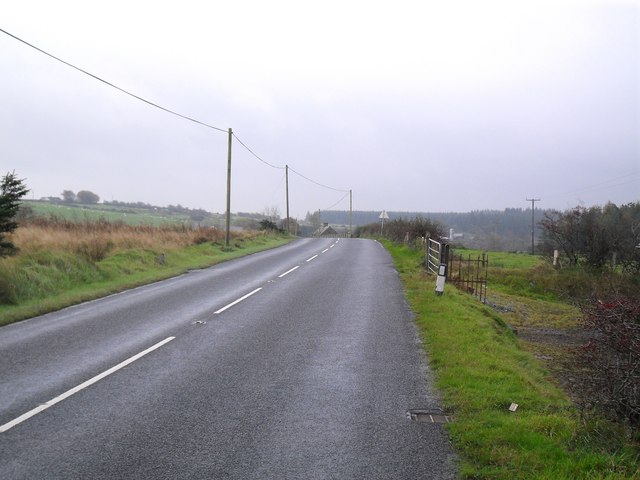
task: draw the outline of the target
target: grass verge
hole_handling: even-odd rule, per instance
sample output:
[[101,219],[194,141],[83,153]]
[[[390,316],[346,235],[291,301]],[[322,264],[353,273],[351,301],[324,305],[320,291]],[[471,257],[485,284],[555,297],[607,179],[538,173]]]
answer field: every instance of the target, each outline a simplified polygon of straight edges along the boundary
[[[517,339],[498,313],[479,303],[475,299],[448,286],[444,295],[439,297],[434,294],[435,280],[423,273],[421,252],[386,242],[386,246],[392,255],[403,282],[435,374],[438,387],[443,394],[446,411],[454,416],[454,422],[448,426],[451,438],[461,458],[460,472],[463,478],[486,479],[625,479],[640,478],[637,450],[623,442],[624,437],[615,425],[594,420],[584,424],[566,394],[551,381],[548,373],[532,354],[520,348]],[[508,408],[513,402],[519,405],[517,412],[510,412]]]
[[119,249],[98,259],[90,255],[54,250],[35,249],[11,258],[0,259],[0,326],[53,311],[75,304],[178,275],[193,269],[209,267],[218,263],[279,246],[289,242],[292,238],[279,235],[258,234],[251,237],[235,239],[231,248],[226,249],[218,243],[210,242],[159,250],[154,248],[135,248]]

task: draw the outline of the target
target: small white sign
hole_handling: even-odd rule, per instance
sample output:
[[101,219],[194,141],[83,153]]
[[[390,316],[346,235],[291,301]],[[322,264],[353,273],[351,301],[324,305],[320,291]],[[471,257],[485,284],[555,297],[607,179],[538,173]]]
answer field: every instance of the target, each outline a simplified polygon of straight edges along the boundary
[[379,218],[382,219],[389,219],[389,217],[385,210],[383,210],[380,215]]

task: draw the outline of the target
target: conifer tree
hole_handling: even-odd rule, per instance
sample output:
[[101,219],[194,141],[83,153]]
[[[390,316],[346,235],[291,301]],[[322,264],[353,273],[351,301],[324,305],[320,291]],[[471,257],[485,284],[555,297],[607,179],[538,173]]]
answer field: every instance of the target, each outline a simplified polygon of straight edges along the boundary
[[10,255],[16,252],[16,248],[11,241],[7,240],[6,235],[11,233],[16,229],[18,225],[15,219],[20,205],[20,199],[29,191],[26,187],[23,179],[19,179],[14,172],[5,174],[0,185],[0,257]]

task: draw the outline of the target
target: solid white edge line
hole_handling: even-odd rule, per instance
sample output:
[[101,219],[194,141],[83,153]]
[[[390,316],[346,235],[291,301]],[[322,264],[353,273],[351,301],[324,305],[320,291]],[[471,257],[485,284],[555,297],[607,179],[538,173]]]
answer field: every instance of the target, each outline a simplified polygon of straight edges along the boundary
[[75,387],[56,397],[42,404],[0,427],[0,434],[8,430],[32,417],[78,392],[86,388],[126,366],[147,354],[161,347],[176,337],[169,337],[164,340],[122,362],[115,366]]
[[310,258],[306,260],[306,262],[310,262],[311,261],[317,257],[319,256],[317,254],[315,255]]
[[296,266],[278,276],[278,278],[281,278],[285,276],[299,268],[299,266]]
[[262,290],[262,287],[260,287],[245,295],[231,303],[220,309],[214,312],[214,314],[218,314],[223,312],[228,309],[237,304],[261,290]]

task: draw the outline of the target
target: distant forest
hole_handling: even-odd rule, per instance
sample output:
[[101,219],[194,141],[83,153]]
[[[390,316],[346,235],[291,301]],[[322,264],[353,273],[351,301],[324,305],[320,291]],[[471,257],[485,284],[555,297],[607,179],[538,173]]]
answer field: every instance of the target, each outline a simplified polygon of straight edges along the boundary
[[[478,248],[496,251],[531,251],[531,209],[515,208],[509,208],[504,210],[489,210],[473,211],[465,213],[449,212],[387,212],[390,220],[399,219],[412,219],[418,216],[441,223],[448,234],[451,228],[457,234],[464,234],[460,237],[456,236],[454,243],[470,248]],[[375,223],[380,223],[380,211],[354,211],[352,215],[352,223],[354,227]],[[320,211],[320,221],[338,225],[349,225],[349,211]],[[546,210],[536,208],[534,212],[535,236],[536,242],[541,233],[537,223],[542,219]],[[308,214],[309,219],[314,215]]]

